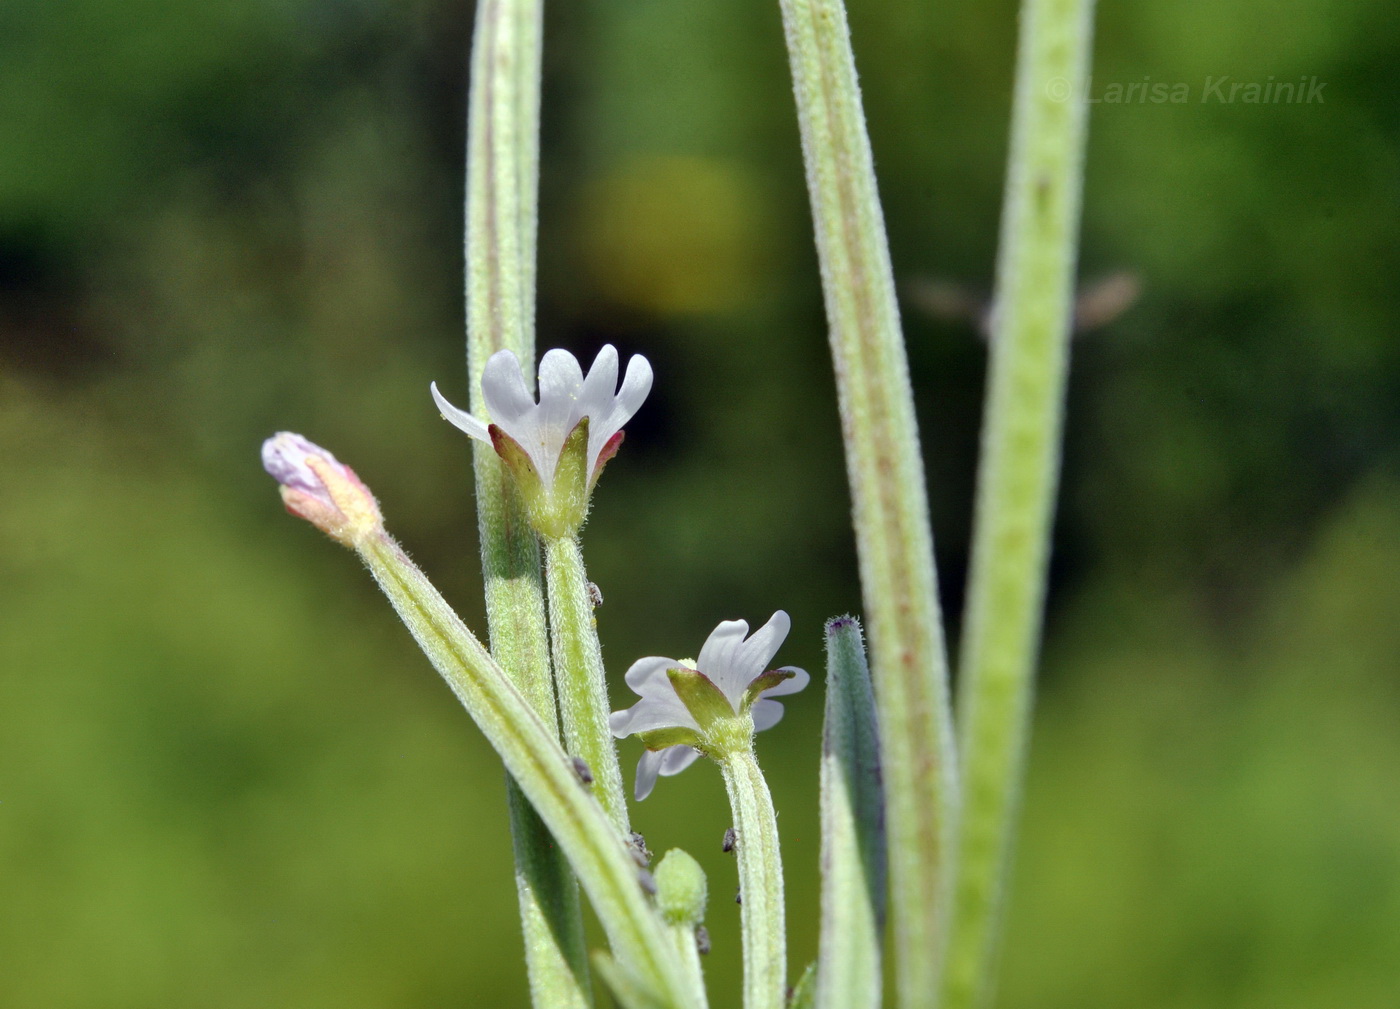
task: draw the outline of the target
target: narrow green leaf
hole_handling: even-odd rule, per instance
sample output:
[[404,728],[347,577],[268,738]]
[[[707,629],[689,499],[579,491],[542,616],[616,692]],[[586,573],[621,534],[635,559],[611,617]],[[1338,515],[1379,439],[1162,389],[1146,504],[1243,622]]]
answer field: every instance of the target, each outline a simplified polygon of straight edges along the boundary
[[1038,652],[1051,524],[1058,473],[1082,186],[1093,0],[1022,0],[1010,156],[1003,213],[972,555],[961,662],[959,706],[965,803],[960,819],[942,998],[943,1009],[970,1009],[988,1002],[996,932],[1027,745],[1034,668]]
[[947,864],[958,800],[946,654],[938,599],[925,480],[894,283],[843,0],[780,0],[794,86],[842,420],[873,677],[880,716],[887,805],[895,969],[900,1005],[907,1009],[931,1009],[936,1002]]
[[881,999],[881,965],[886,885],[884,809],[875,705],[859,622],[852,617],[840,617],[827,623],[827,688],[821,776],[822,872],[822,907],[815,1003],[817,1009],[877,1009]]

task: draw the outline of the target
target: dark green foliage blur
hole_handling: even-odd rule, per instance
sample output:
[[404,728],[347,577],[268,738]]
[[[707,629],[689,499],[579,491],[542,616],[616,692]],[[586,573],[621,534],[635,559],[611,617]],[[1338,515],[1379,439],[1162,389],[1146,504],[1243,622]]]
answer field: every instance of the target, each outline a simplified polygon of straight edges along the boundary
[[[475,627],[483,626],[467,444],[431,407],[429,380],[464,402],[460,292],[463,111],[470,8],[427,0],[7,0],[0,20],[0,1005],[13,1009],[524,1006],[500,767],[347,553],[283,513],[256,450],[277,429],[299,430],[351,463],[380,496],[390,525]],[[1400,180],[1400,9],[1386,0],[1103,4],[1094,79],[1082,276],[1129,272],[1141,298],[1076,343],[1045,662],[999,993],[1003,1009],[1389,1009],[1400,991]],[[539,340],[589,356],[605,341],[653,360],[658,384],[601,485],[585,540],[611,672],[646,654],[692,654],[717,620],[789,609],[796,627],[781,660],[820,670],[821,620],[860,607],[819,288],[776,3],[593,0],[548,11]],[[851,14],[905,314],[950,625],[960,609],[985,355],[973,316],[991,281],[1007,128],[1015,5],[854,0]],[[634,815],[654,851],[685,846],[710,872],[715,1007],[737,1004],[738,936],[722,789],[711,767],[663,783]],[[813,686],[759,746],[779,806],[787,860],[793,976],[815,954],[818,691]],[[1220,102],[1232,83],[1321,82],[1313,102]]]

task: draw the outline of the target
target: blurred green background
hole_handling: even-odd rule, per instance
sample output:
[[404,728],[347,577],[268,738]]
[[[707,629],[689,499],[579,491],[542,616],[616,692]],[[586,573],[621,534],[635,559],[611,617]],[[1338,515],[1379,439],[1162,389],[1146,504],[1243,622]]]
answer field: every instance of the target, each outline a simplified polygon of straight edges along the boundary
[[[463,111],[470,7],[436,0],[7,0],[0,21],[0,1005],[17,1008],[524,1006],[499,766],[349,555],[282,512],[256,449],[275,429],[299,430],[349,460],[380,495],[391,526],[475,627],[482,622],[467,443],[430,406],[428,381],[465,401],[460,304]],[[1188,101],[1093,104],[1082,276],[1131,271],[1143,288],[1136,305],[1077,341],[1042,686],[1000,985],[1003,1009],[1390,1009],[1400,998],[1400,210],[1400,8],[1386,0],[1104,4],[1091,98],[1130,83],[1187,85]],[[612,671],[645,654],[692,654],[717,620],[789,609],[796,627],[781,659],[819,671],[821,620],[859,607],[834,397],[776,3],[595,0],[548,11],[539,339],[590,356],[605,341],[652,359],[658,383],[600,489],[585,542]],[[1007,128],[1015,5],[853,0],[851,17],[907,323],[946,603],[955,637],[961,602],[985,347],[959,308],[990,285]],[[737,1004],[738,934],[719,776],[702,766],[662,785],[634,814],[654,850],[686,846],[711,873],[714,1004]],[[815,953],[817,689],[760,741],[785,834],[794,973]],[[1215,102],[1207,78],[1321,82],[1320,102]]]

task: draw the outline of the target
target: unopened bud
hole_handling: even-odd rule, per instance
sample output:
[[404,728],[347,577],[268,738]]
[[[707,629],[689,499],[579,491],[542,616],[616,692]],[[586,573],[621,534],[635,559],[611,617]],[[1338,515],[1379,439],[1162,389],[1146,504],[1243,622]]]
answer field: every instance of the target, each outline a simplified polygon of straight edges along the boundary
[[655,874],[659,893],[658,902],[663,915],[670,924],[694,926],[703,922],[707,896],[707,881],[703,870],[694,858],[681,849],[670,849],[656,867]]
[[334,455],[295,433],[281,432],[265,441],[262,447],[262,460],[265,470],[278,481],[282,498],[288,511],[308,521],[344,545],[352,546],[382,527],[382,518],[373,495],[351,468],[339,462]]

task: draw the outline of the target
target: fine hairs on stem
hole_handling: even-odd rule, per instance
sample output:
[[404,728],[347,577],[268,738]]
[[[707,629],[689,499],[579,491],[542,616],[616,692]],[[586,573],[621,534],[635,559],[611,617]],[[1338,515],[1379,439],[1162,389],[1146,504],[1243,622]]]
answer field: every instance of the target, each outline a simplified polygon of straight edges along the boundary
[[967,611],[964,629],[959,707],[964,791],[941,1009],[974,1009],[988,1000],[998,908],[1002,897],[1027,746],[1033,673],[1038,650],[1050,532],[1058,474],[1082,183],[1093,0],[1025,0],[1021,19],[1011,143],[999,255]]
[[[508,348],[529,365],[534,359],[533,321],[542,7],[540,0],[484,0],[478,5],[472,52],[467,160],[466,257],[467,371],[474,409],[484,411],[479,385],[486,361],[496,352]],[[493,655],[512,675],[548,728],[558,737],[538,547],[525,521],[519,495],[495,454],[478,446],[473,455],[486,609]],[[518,893],[532,1002],[562,1009],[586,1009],[593,1004],[576,882],[563,854],[513,780],[507,784]]]
[[[284,431],[265,442],[262,457],[288,509],[358,553],[423,651],[501,757],[509,776],[510,819],[531,996],[535,1009],[592,1009],[592,969],[623,1009],[704,1009],[706,875],[692,856],[673,848],[653,871],[644,840],[633,834],[613,737],[638,736],[646,750],[636,767],[636,800],[704,755],[719,764],[729,801],[740,888],[745,1009],[878,1009],[887,914],[899,1009],[980,1009],[990,992],[996,927],[1025,753],[1057,474],[1081,186],[1092,0],[1024,0],[993,328],[956,746],[923,471],[890,260],[842,0],[780,0],[791,64],[843,425],[870,656],[854,616],[827,623],[828,694],[820,759],[823,880],[820,952],[789,997],[783,872],[776,809],[753,749],[755,734],[781,722],[783,697],[805,688],[806,671],[772,664],[793,623],[782,609],[751,634],[745,619],[722,619],[693,659],[644,656],[621,678],[638,700],[613,713],[579,537],[598,478],[652,387],[651,364],[634,354],[621,380],[618,350],[605,345],[586,373],[571,352],[553,348],[535,365],[534,308],[541,18],[539,0],[482,0],[477,9],[470,102],[466,263],[470,413],[431,388],[443,416],[473,439],[490,653],[386,532],[378,502],[352,469],[304,438]],[[595,910],[609,949],[586,951],[578,897],[580,885]]]

